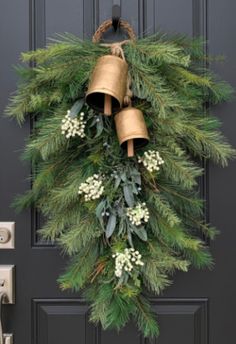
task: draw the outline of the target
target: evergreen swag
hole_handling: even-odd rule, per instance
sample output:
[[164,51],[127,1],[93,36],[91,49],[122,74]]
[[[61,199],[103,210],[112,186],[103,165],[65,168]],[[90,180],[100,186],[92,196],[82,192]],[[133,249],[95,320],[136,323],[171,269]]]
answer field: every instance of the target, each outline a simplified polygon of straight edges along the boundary
[[[101,322],[103,328],[122,328],[132,316],[145,337],[153,337],[158,335],[159,330],[146,295],[148,291],[158,295],[171,283],[170,277],[176,270],[187,271],[192,264],[195,268],[212,267],[212,258],[202,237],[213,239],[216,233],[215,229],[203,222],[203,203],[197,190],[197,179],[203,174],[201,159],[209,159],[224,166],[235,153],[218,130],[220,124],[216,117],[204,114],[204,103],[216,104],[228,100],[232,94],[232,88],[226,83],[218,80],[208,69],[203,67],[206,63],[202,41],[179,36],[168,37],[160,34],[125,44],[124,51],[132,81],[133,105],[143,111],[150,135],[150,143],[133,158],[127,158],[126,153],[119,146],[112,118],[96,113],[85,104],[84,97],[91,72],[99,56],[109,53],[109,48],[80,39],[70,34],[60,35],[45,49],[22,53],[22,62],[31,63],[31,67],[21,66],[15,67],[22,78],[17,91],[5,112],[22,124],[28,114],[36,118],[35,127],[22,156],[33,164],[32,189],[16,199],[15,206],[21,210],[34,204],[48,220],[40,232],[43,239],[57,242],[65,253],[72,257],[66,272],[58,279],[62,289],[82,290],[86,298],[91,304],[91,320],[95,323]],[[159,152],[159,159],[165,160],[158,169],[147,169],[143,163],[144,153],[150,151]],[[77,124],[75,132],[69,128],[68,121]]]

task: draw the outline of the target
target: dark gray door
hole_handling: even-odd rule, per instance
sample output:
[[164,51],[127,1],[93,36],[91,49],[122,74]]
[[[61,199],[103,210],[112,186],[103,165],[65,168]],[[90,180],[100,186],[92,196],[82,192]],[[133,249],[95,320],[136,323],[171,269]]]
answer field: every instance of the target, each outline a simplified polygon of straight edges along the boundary
[[[137,330],[132,324],[119,334],[110,331],[104,332],[88,323],[88,307],[78,296],[59,291],[56,281],[66,262],[55,247],[40,244],[36,232],[41,222],[33,210],[16,215],[10,205],[15,195],[31,188],[27,178],[31,166],[22,165],[19,158],[25,139],[30,134],[30,122],[26,123],[21,130],[16,124],[1,116],[0,121],[0,221],[14,221],[16,225],[16,250],[0,250],[0,264],[16,264],[16,304],[4,306],[4,331],[14,332],[14,344],[56,344],[79,343],[83,344],[138,343],[148,343],[138,336]],[[175,283],[159,298],[153,299],[153,306],[158,315],[161,333],[158,344],[212,344],[233,343],[235,339],[236,278],[234,265],[236,257],[235,244],[236,239],[235,222],[235,197],[236,181],[235,174],[236,164],[232,163],[228,169],[222,169],[207,165],[205,175],[201,182],[201,190],[206,202],[206,215],[212,223],[220,229],[221,233],[216,242],[210,244],[216,263],[213,271],[192,271],[186,274],[180,273],[174,276]],[[111,16],[112,0],[2,0],[0,4],[0,110],[2,114],[9,95],[16,87],[16,77],[11,66],[16,63],[21,51],[44,46],[46,38],[56,32],[71,32],[85,38],[90,37],[98,24]],[[236,81],[236,66],[235,25],[236,0],[127,0],[121,1],[122,17],[133,25],[138,35],[153,33],[159,29],[187,33],[194,36],[201,35],[208,40],[208,52],[227,55],[226,63],[213,66],[221,76],[234,85]],[[236,128],[235,104],[230,103],[213,110],[222,118],[224,132],[232,144],[236,145],[235,126]]]

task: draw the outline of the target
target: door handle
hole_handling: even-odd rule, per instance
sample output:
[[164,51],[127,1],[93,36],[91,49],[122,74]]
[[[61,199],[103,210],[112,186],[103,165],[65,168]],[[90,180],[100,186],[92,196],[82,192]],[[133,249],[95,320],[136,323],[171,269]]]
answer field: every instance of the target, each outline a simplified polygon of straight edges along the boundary
[[4,344],[4,340],[5,342],[3,335],[2,320],[2,305],[4,300],[6,296],[4,292],[1,292],[0,295],[0,344]]
[[9,334],[3,333],[2,321],[3,309],[3,304],[14,304],[15,302],[14,284],[15,276],[15,269],[14,265],[0,265],[0,344],[13,344],[13,334]]
[[0,295],[0,344],[13,344],[13,335],[11,334],[5,334],[3,333],[2,320],[2,305],[4,301],[7,297],[5,293],[3,292],[1,292]]

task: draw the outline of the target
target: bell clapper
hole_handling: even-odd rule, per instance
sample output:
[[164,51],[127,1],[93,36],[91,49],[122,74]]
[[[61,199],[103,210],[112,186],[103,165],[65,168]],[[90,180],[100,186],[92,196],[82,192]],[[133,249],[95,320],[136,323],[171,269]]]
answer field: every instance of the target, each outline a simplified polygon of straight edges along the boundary
[[111,115],[112,113],[112,99],[110,95],[109,94],[105,94],[104,97],[104,114],[107,115]]
[[133,157],[134,155],[134,143],[133,139],[129,140],[127,142],[127,153],[128,157]]

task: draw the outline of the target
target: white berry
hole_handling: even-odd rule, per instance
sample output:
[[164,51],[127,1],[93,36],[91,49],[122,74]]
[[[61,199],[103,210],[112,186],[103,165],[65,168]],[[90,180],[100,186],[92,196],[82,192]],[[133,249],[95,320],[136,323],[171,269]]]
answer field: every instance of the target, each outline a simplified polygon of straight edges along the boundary
[[164,161],[160,156],[159,151],[149,150],[144,153],[143,157],[139,157],[138,160],[139,163],[143,163],[144,167],[146,167],[149,172],[157,171],[161,168],[159,166],[163,164],[164,162]]
[[139,203],[134,207],[127,208],[127,215],[131,223],[137,226],[141,225],[143,221],[147,223],[149,219],[149,211],[147,207],[145,202],[142,203]]
[[116,259],[115,260],[115,276],[119,278],[120,277],[121,277],[123,273],[131,273],[135,265],[136,266],[143,266],[144,264],[141,259],[142,257],[140,253],[132,248],[127,248],[122,252],[117,252],[111,256]]
[[97,174],[95,174],[92,176],[87,178],[85,182],[80,185],[78,192],[78,194],[84,194],[85,201],[89,201],[97,199],[103,194],[104,190],[104,186],[102,185],[103,181],[103,177]]
[[82,112],[80,113],[79,118],[72,118],[70,114],[70,110],[68,110],[66,115],[64,119],[62,121],[61,127],[61,131],[62,135],[65,135],[68,140],[70,137],[74,137],[77,135],[81,137],[81,138],[85,137],[85,131],[84,133],[86,121],[84,121],[84,113]]

